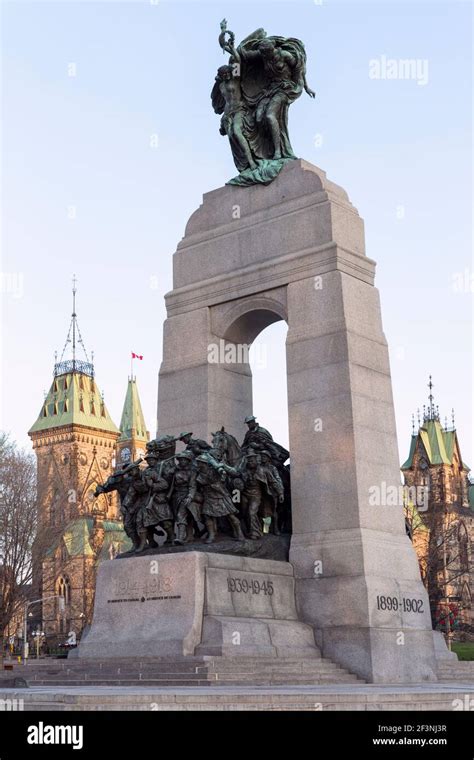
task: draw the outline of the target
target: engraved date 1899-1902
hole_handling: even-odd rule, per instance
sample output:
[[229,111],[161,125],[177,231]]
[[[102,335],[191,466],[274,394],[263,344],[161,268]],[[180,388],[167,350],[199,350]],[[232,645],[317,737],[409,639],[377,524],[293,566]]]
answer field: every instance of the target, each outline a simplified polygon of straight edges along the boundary
[[377,595],[377,609],[384,611],[397,611],[421,613],[424,613],[423,604],[423,600],[419,599],[405,597],[400,600],[394,596]]
[[271,580],[265,581],[260,581],[256,579],[252,579],[228,577],[227,580],[228,591],[230,592],[259,594],[262,593],[265,595],[272,596],[274,592],[273,583]]

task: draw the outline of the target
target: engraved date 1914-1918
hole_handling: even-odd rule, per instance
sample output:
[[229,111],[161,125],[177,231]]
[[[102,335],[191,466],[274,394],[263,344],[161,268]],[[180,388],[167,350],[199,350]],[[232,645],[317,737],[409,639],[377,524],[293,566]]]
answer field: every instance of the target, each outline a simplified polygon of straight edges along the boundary
[[270,596],[274,594],[273,582],[269,580],[267,581],[260,581],[255,579],[237,578],[232,578],[228,577],[227,580],[228,591],[231,593],[235,592],[240,593],[247,593],[258,594],[262,593]]
[[421,613],[424,613],[423,604],[423,600],[412,598],[404,598],[401,600],[394,596],[377,595],[377,609],[384,611],[397,611]]

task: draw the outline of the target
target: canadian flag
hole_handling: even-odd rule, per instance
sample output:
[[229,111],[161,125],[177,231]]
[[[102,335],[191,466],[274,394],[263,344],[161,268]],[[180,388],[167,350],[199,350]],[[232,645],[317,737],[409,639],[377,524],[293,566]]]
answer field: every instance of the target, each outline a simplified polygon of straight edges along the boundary
[[143,355],[139,355],[133,352],[131,353],[132,359],[136,359],[143,360]]

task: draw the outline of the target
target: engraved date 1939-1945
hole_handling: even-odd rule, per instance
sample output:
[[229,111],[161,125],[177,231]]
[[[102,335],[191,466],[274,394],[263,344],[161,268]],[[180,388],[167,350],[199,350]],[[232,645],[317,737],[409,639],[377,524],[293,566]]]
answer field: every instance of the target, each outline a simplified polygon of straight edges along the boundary
[[237,578],[233,578],[228,577],[227,580],[228,591],[230,592],[259,594],[262,593],[270,596],[274,594],[273,582],[269,580],[267,581],[260,581],[256,579]]

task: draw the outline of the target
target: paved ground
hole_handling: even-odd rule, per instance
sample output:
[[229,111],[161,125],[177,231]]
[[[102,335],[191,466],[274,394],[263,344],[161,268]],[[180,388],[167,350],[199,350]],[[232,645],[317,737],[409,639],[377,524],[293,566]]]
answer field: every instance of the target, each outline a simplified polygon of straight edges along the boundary
[[105,687],[34,687],[27,689],[0,689],[0,699],[24,700],[19,709],[32,710],[146,710],[350,710],[474,710],[474,684],[458,683],[433,683],[410,685],[384,685],[348,684],[313,686],[250,687],[227,686],[171,688]]

